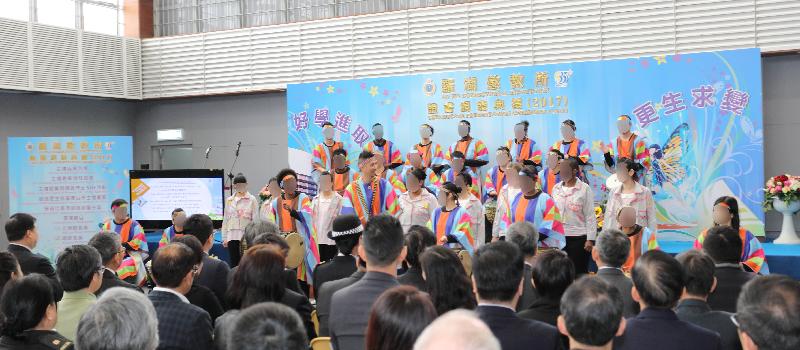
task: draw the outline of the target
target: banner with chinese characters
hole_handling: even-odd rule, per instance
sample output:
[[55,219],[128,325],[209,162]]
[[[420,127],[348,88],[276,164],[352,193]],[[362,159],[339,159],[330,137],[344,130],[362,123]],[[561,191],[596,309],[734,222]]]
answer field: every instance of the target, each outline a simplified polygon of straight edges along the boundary
[[727,51],[611,60],[410,75],[403,76],[288,85],[287,101],[290,153],[308,153],[323,140],[321,124],[328,121],[336,125],[336,139],[343,142],[353,165],[359,148],[372,139],[372,124],[383,123],[386,139],[395,142],[405,154],[419,140],[419,124],[428,123],[435,128],[434,140],[446,149],[458,139],[457,124],[460,119],[470,120],[473,137],[485,142],[494,160],[494,150],[513,137],[513,126],[521,120],[531,122],[528,135],[544,153],[561,139],[560,122],[569,118],[577,124],[577,137],[589,144],[593,166],[589,180],[599,204],[605,200],[607,171],[603,165],[602,149],[618,136],[616,121],[622,113],[631,116],[634,132],[644,139],[652,164],[645,181],[655,194],[660,239],[690,240],[711,223],[713,200],[722,195],[733,195],[740,200],[742,223],[756,235],[764,235],[764,216],[761,209],[763,178],[762,89],[760,52],[757,48]]
[[99,232],[99,224],[111,216],[110,203],[117,198],[129,199],[129,189],[128,170],[132,168],[132,136],[92,136],[86,137],[8,137],[9,200],[10,206],[9,215],[18,212],[26,212],[36,217],[39,236],[37,251],[53,259],[64,247],[75,244],[86,244],[93,234]]

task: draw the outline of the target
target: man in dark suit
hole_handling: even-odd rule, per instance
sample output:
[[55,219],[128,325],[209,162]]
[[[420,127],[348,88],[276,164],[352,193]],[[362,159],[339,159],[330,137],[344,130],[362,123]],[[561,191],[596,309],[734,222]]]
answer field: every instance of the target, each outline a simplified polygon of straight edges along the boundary
[[715,261],[715,275],[717,282],[716,289],[708,296],[708,303],[712,310],[724,311],[732,313],[736,312],[737,299],[743,285],[754,278],[756,274],[744,270],[740,262],[743,244],[739,233],[730,226],[716,226],[710,229],[703,243],[703,250]]
[[427,291],[427,286],[422,274],[422,270],[419,259],[425,249],[436,244],[436,239],[434,233],[426,227],[417,225],[412,225],[408,230],[405,237],[405,244],[407,248],[407,255],[405,261],[409,268],[404,274],[397,278],[400,284],[413,286],[422,291]]
[[358,246],[358,242],[363,231],[363,227],[357,216],[353,215],[338,215],[332,223],[332,231],[327,233],[328,237],[334,241],[339,254],[332,259],[317,265],[313,272],[313,286],[315,295],[319,295],[320,287],[327,282],[341,279],[352,275],[356,270],[356,260],[352,253],[354,249]]
[[596,263],[598,267],[597,276],[601,278],[619,290],[623,300],[624,310],[623,314],[625,318],[635,317],[639,310],[639,305],[631,298],[631,290],[633,286],[631,279],[624,274],[621,268],[627,259],[630,252],[630,240],[625,234],[618,230],[614,229],[604,230],[597,238],[595,245],[591,253],[592,258]]
[[516,311],[528,310],[534,303],[538,299],[538,295],[533,285],[533,264],[537,254],[539,233],[535,226],[531,223],[526,221],[519,221],[510,225],[506,234],[506,241],[513,243],[517,246],[523,255],[524,262],[523,283],[523,291],[519,301],[516,307]]
[[564,251],[558,250],[547,250],[539,254],[534,262],[532,273],[534,283],[538,297],[529,309],[521,311],[518,315],[523,318],[540,321],[555,326],[557,319],[560,314],[560,300],[566,290],[574,280],[576,274],[573,262]]
[[196,237],[203,245],[203,267],[196,279],[195,283],[205,287],[212,291],[223,308],[226,306],[225,297],[228,285],[228,280],[230,269],[227,263],[218,259],[210,257],[208,253],[213,246],[213,223],[209,216],[204,214],[194,214],[189,217],[184,224],[184,233]]
[[686,284],[680,301],[675,310],[678,318],[715,332],[720,335],[723,349],[728,350],[736,350],[741,349],[741,345],[736,327],[731,318],[731,314],[723,311],[712,311],[706,301],[708,296],[716,286],[716,280],[714,276],[714,262],[709,256],[699,250],[691,250],[678,255],[677,259],[683,267],[686,278]]
[[632,292],[633,299],[640,303],[641,312],[635,317],[626,320],[626,329],[623,336],[614,341],[614,349],[646,349],[650,350],[685,349],[701,349],[716,350],[721,349],[720,335],[679,319],[672,309],[677,303],[683,291],[684,285],[684,274],[683,269],[676,259],[664,252],[655,250],[644,254],[636,261],[632,273],[632,278],[634,285]]
[[334,349],[360,350],[365,348],[365,334],[372,304],[384,291],[398,285],[396,277],[396,266],[405,259],[406,251],[402,226],[396,218],[388,215],[380,215],[371,218],[368,222],[362,235],[358,250],[359,255],[367,260],[367,273],[357,282],[350,286],[340,290],[333,294],[329,324],[331,339]]
[[159,349],[181,349],[192,350],[211,349],[213,345],[212,338],[213,330],[211,318],[207,312],[197,306],[190,304],[185,295],[191,288],[195,271],[194,254],[190,248],[181,243],[171,243],[157,250],[152,265],[152,273],[157,285],[148,296],[155,309],[158,321],[159,341]]
[[542,322],[520,318],[515,312],[514,307],[518,301],[523,289],[523,276],[524,264],[522,255],[516,245],[503,241],[497,241],[484,246],[477,250],[473,257],[473,288],[478,300],[477,314],[489,327],[500,342],[503,350],[530,349],[561,349],[560,337],[555,327]]
[[33,252],[38,242],[39,236],[38,229],[35,224],[36,220],[32,215],[24,213],[17,213],[10,216],[8,220],[5,224],[5,230],[9,242],[8,251],[15,256],[24,275],[35,273],[41,274],[45,276],[51,281],[56,301],[60,301],[63,296],[63,289],[56,276],[56,272],[50,260],[44,256]]
[[800,282],[788,276],[775,274],[755,278],[746,284],[743,288],[737,303],[737,313],[734,319],[738,324],[740,338],[744,350],[773,349],[800,349]]
[[623,316],[623,301],[618,289],[601,278],[586,275],[568,287],[561,300],[560,314],[557,321],[559,331],[569,338],[569,349],[612,349],[614,337],[622,335],[625,329],[625,320]]
[[142,292],[141,288],[137,286],[121,280],[117,275],[116,271],[119,267],[125,255],[125,249],[122,247],[119,235],[113,232],[100,232],[92,237],[88,244],[96,249],[100,254],[104,268],[102,279],[102,283],[100,287],[95,293],[98,297],[107,290],[114,287],[121,287],[133,289]]
[[357,259],[358,268],[356,272],[345,278],[325,283],[326,284],[319,289],[319,294],[317,297],[317,314],[320,329],[319,334],[320,337],[330,337],[329,322],[332,298],[334,293],[351,285],[359,281],[366,274],[366,265],[362,259],[356,257]]

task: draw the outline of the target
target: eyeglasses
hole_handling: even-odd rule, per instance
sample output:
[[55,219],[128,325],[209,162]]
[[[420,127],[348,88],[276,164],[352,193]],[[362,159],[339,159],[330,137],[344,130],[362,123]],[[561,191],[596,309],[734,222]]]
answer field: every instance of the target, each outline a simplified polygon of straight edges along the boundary
[[194,265],[192,268],[193,273],[197,274],[198,273],[200,269],[200,265],[198,264],[199,265]]
[[101,275],[102,275],[105,269],[105,267],[103,266],[101,266],[97,268],[96,273],[100,274]]
[[730,317],[730,319],[732,322],[736,327],[738,329],[740,328],[740,324],[737,318],[737,314],[732,314]]

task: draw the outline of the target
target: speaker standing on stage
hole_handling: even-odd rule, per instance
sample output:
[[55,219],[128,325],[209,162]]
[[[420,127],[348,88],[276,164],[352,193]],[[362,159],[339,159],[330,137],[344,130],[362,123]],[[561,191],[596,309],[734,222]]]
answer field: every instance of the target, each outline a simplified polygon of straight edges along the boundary
[[254,220],[259,211],[259,206],[257,198],[247,191],[247,180],[243,174],[240,173],[233,178],[234,194],[226,199],[225,208],[225,213],[222,225],[222,235],[223,245],[228,248],[232,268],[237,266],[241,257],[241,251],[240,242],[244,233],[245,227]]
[[566,238],[566,245],[565,250],[575,267],[575,272],[580,275],[588,273],[588,266],[590,255],[597,232],[597,225],[594,207],[594,195],[592,189],[584,182],[579,180],[577,176],[580,171],[577,159],[569,158],[561,162],[560,169],[562,181],[555,185],[551,194],[561,214]]

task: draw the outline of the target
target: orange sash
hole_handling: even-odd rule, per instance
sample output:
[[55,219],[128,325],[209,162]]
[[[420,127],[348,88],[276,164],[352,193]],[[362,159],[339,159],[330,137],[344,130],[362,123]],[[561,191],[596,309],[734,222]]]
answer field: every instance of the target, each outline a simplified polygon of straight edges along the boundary
[[618,159],[624,158],[633,159],[633,154],[634,150],[633,146],[635,143],[637,135],[633,133],[629,140],[623,140],[618,136],[617,141]]
[[425,167],[429,167],[430,166],[431,158],[431,150],[432,146],[432,142],[427,145],[423,146],[419,144],[415,145],[418,152],[422,153],[423,163]]
[[448,212],[443,210],[441,210],[438,218],[438,222],[436,224],[436,231],[437,243],[441,238],[442,236],[446,235],[446,232],[447,224],[449,216],[452,212],[453,211]]
[[554,172],[552,168],[547,171],[547,192],[548,194],[552,194],[552,190],[557,181],[556,179],[556,175],[555,170]]
[[341,174],[335,171],[334,172],[334,180],[333,189],[341,195],[349,183],[349,171]]
[[468,155],[466,153],[472,140],[471,136],[469,139],[465,141],[459,140],[456,145],[456,150],[461,152],[465,157],[465,159],[469,159]]
[[522,143],[516,143],[518,144],[520,148],[520,152],[517,159],[520,160],[526,160],[530,158],[530,149],[529,145],[530,143],[530,139],[526,138]]
[[516,208],[515,209],[514,217],[512,221],[512,222],[523,221],[525,220],[525,216],[527,211],[528,203],[529,205],[529,200],[522,195],[519,200]]
[[289,207],[296,210],[296,205],[298,197],[297,196],[291,200],[287,201],[281,196],[279,198],[277,203],[279,212],[280,220],[280,228],[282,232],[296,232],[296,226],[295,219],[291,215],[289,210],[287,210],[283,207],[284,201],[288,202]]
[[[130,236],[131,227],[133,220],[129,219],[128,219],[126,223],[123,224],[121,229],[120,232],[120,236],[121,242],[126,243],[124,242],[129,242]],[[113,224],[113,220],[112,218],[112,222]]]

